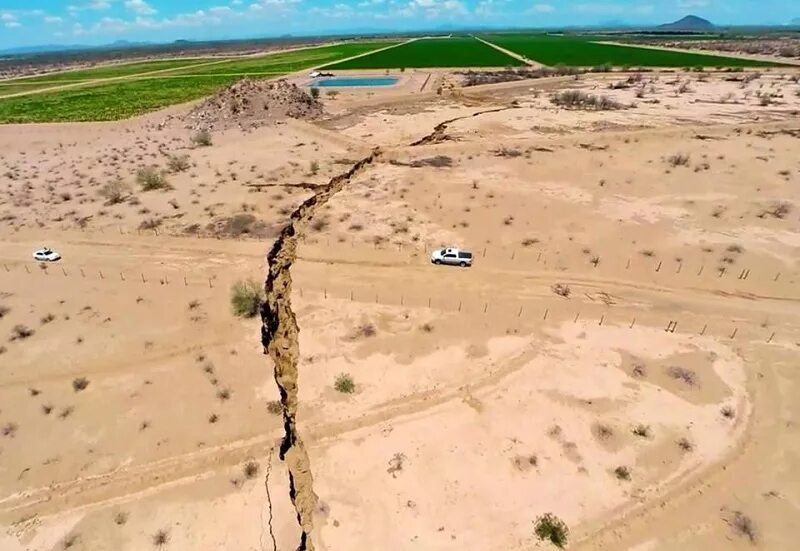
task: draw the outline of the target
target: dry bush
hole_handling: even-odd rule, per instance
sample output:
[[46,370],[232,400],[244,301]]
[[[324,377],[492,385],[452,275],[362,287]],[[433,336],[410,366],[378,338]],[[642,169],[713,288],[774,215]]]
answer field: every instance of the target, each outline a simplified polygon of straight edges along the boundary
[[668,164],[673,167],[682,166],[688,166],[690,161],[690,156],[687,154],[678,153],[670,156],[666,159]]
[[280,400],[272,400],[267,402],[267,410],[269,414],[276,415],[282,415],[283,409]]
[[311,175],[315,175],[319,172],[320,168],[319,162],[315,160],[311,160],[309,166],[309,172]]
[[534,532],[540,541],[548,541],[559,548],[564,548],[567,544],[569,531],[567,526],[562,520],[551,513],[545,513],[536,519]]
[[154,166],[149,167],[143,167],[137,170],[136,177],[136,181],[141,187],[143,191],[162,190],[172,189],[167,181],[164,173]]
[[0,434],[5,437],[13,438],[15,436],[18,429],[18,424],[10,422],[4,425],[0,430]]
[[695,372],[689,369],[677,366],[673,366],[668,369],[668,375],[674,379],[679,380],[689,386],[693,386],[697,383],[697,378]]
[[735,411],[732,406],[728,405],[726,405],[721,408],[720,413],[721,411],[722,416],[728,419],[733,419],[735,416]]
[[154,230],[162,225],[162,220],[159,218],[149,218],[144,220],[139,224],[138,228],[141,230]]
[[760,218],[764,218],[768,215],[774,218],[779,219],[783,219],[792,211],[792,207],[791,203],[784,201],[775,201],[760,214],[759,215]]
[[248,461],[243,467],[243,473],[246,479],[251,479],[255,478],[258,474],[260,469],[260,465],[255,461]]
[[571,291],[570,287],[566,284],[556,283],[551,288],[554,293],[565,298],[569,298]]
[[434,330],[434,326],[430,323],[427,322],[420,326],[420,330],[426,333],[432,333]]
[[161,548],[167,544],[170,540],[170,535],[168,530],[164,529],[160,529],[152,535],[151,539],[154,546],[158,548]]
[[520,157],[523,154],[520,150],[503,146],[499,148],[492,151],[493,155],[497,157],[512,158]]
[[537,238],[525,238],[521,243],[523,247],[528,247],[539,243],[541,241]]
[[622,109],[624,106],[620,103],[606,96],[597,96],[578,90],[566,90],[558,93],[551,96],[551,103],[561,107],[577,109],[600,110],[613,110]]
[[244,235],[255,236],[260,236],[265,234],[267,230],[267,226],[257,219],[255,215],[248,213],[240,213],[221,220],[217,224],[215,230],[216,235],[231,237],[240,237]]
[[689,439],[685,437],[681,437],[677,442],[677,444],[682,451],[686,452],[690,452],[695,448]]
[[614,431],[612,427],[604,423],[597,423],[592,426],[592,431],[599,440],[606,440],[610,438],[614,435]]
[[649,438],[651,435],[651,431],[649,425],[639,424],[632,429],[632,433],[637,436],[644,438]]
[[187,171],[191,166],[190,160],[188,155],[184,154],[182,155],[172,155],[168,158],[167,165],[169,171],[173,173],[177,173]]
[[617,479],[627,481],[631,479],[631,474],[629,468],[625,466],[619,466],[614,469],[614,474]]
[[225,388],[217,391],[216,395],[219,400],[224,402],[225,401],[229,400],[231,396],[231,392],[229,389]]
[[739,511],[733,511],[731,516],[727,521],[733,530],[738,536],[747,538],[754,546],[757,542],[757,531],[754,523],[751,518]]
[[10,312],[10,308],[4,305],[0,305],[0,319],[2,319],[7,314]]
[[12,334],[10,340],[23,340],[28,338],[32,336],[35,332],[35,331],[22,324],[16,324],[12,329]]
[[88,387],[89,383],[88,379],[84,377],[75,378],[72,382],[72,387],[75,392],[79,392],[84,390]]
[[437,155],[433,157],[415,160],[408,165],[415,168],[428,167],[445,168],[452,167],[453,163],[451,156]]
[[106,205],[113,205],[121,203],[129,197],[132,191],[130,185],[120,177],[117,177],[116,179],[103,185],[97,193],[106,200]]
[[234,314],[240,317],[251,318],[256,316],[259,312],[264,299],[262,287],[251,279],[237,281],[232,287],[231,294],[231,304]]
[[211,146],[213,142],[211,133],[207,130],[201,130],[192,135],[190,139],[193,145],[203,147]]
[[334,387],[338,392],[346,394],[352,394],[355,390],[355,384],[353,378],[349,374],[345,373],[340,373],[336,378],[334,383]]
[[210,424],[214,424],[218,422],[219,420],[219,414],[218,416],[215,412],[208,417],[208,421]]

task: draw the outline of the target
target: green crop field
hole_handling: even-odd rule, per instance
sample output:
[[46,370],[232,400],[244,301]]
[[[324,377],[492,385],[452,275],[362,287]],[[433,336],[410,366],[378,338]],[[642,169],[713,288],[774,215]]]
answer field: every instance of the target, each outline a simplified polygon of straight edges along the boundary
[[224,76],[207,76],[198,78],[192,77],[161,79],[152,78],[139,80],[116,82],[100,85],[0,99],[0,121],[7,123],[94,121],[119,120],[178,103],[200,98],[236,81],[238,77]]
[[[385,41],[341,44],[303,49],[290,52],[253,57],[249,56],[222,60],[214,58],[142,62],[109,66],[40,76],[32,78],[0,81],[0,123],[22,123],[119,120],[171,105],[199,98],[211,94],[245,76],[262,74],[274,77],[389,46],[398,42]],[[3,98],[12,94],[37,91],[43,88],[74,84],[81,85],[64,89]],[[108,82],[102,79],[117,77],[124,78]]]
[[737,67],[780,66],[775,63],[710,55],[679,52],[596,43],[591,41],[591,37],[565,37],[541,35],[523,35],[499,34],[482,37],[487,41],[546,65],[559,65],[589,67],[604,65],[638,67]]
[[171,71],[167,74],[190,74],[195,75],[232,74],[245,76],[267,73],[289,73],[325,64],[390,46],[399,42],[397,41],[350,43],[312,48],[277,54],[248,58],[242,58],[203,67],[187,68],[175,71]]
[[470,37],[421,39],[393,48],[351,60],[326,66],[330,70],[412,68],[453,67],[493,67],[518,66],[524,63]]
[[155,71],[160,71],[180,68],[188,66],[207,63],[220,60],[213,58],[199,58],[193,59],[158,60],[130,63],[115,64],[91,68],[51,73],[32,77],[0,81],[0,85],[10,83],[17,84],[41,82],[62,82],[66,84],[70,82],[130,76]]

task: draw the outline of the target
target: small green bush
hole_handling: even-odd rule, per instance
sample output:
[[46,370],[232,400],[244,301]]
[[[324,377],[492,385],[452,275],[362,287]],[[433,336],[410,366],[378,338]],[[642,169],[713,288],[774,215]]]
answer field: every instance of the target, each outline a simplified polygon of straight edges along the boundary
[[263,289],[254,281],[250,279],[246,280],[240,280],[233,285],[231,293],[231,303],[233,311],[236,316],[248,318],[254,317],[259,313],[260,307],[263,302]]
[[569,530],[565,523],[559,518],[551,513],[546,513],[535,520],[535,533],[541,541],[548,541],[559,548],[563,548],[567,545],[568,534]]
[[318,97],[319,99],[320,92],[319,88],[313,87],[311,88],[310,89],[310,94],[312,98],[316,100]]
[[352,394],[355,390],[355,385],[354,381],[350,375],[346,373],[342,373],[337,376],[335,380],[334,387],[337,391],[346,394]]

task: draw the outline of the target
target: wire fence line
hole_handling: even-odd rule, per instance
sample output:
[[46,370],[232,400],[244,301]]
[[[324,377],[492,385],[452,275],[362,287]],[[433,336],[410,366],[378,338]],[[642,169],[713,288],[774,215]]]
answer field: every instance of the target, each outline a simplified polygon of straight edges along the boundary
[[[566,273],[623,273],[651,275],[657,278],[693,278],[697,280],[715,281],[715,286],[723,282],[734,282],[738,285],[773,283],[797,287],[800,282],[800,273],[784,268],[751,263],[736,265],[722,261],[692,261],[681,259],[663,260],[645,248],[634,254],[621,255],[617,252],[607,255],[595,251],[570,258],[560,249],[551,249],[538,242],[531,244],[509,245],[486,245],[474,251],[476,263],[491,262],[493,266],[520,268],[533,267]],[[425,260],[434,249],[448,246],[440,240],[424,239],[408,242],[373,237],[357,236],[350,232],[349,236],[316,236],[300,235],[304,247],[298,256],[302,259],[334,261],[356,255],[354,259],[375,258],[374,254],[385,254],[387,263],[406,264]],[[203,240],[267,241],[274,238],[244,234],[235,237],[177,232],[156,228],[147,229],[137,228],[132,229],[119,225],[115,227],[80,228],[81,231],[98,232],[102,234],[134,235],[146,237],[164,237]]]

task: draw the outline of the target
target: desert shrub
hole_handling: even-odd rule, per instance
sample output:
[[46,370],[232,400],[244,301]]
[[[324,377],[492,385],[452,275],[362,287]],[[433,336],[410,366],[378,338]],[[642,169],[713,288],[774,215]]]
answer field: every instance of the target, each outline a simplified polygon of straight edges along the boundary
[[759,215],[762,218],[768,215],[774,218],[782,219],[791,212],[792,208],[791,202],[783,201],[777,201],[773,203]]
[[735,416],[735,411],[732,406],[728,405],[726,405],[721,408],[721,412],[722,416],[728,419],[733,419]]
[[257,235],[267,229],[265,225],[257,219],[255,215],[248,213],[239,213],[224,220],[218,227],[218,233],[232,237],[239,237],[243,235]]
[[687,154],[678,153],[672,155],[667,158],[667,162],[670,166],[674,167],[681,166],[689,166],[690,156]]
[[623,466],[618,466],[613,471],[616,478],[620,480],[630,480],[631,476],[629,467]]
[[571,290],[569,286],[565,284],[557,283],[552,286],[553,292],[558,295],[567,298],[570,296]]
[[231,392],[229,389],[225,388],[226,389],[221,389],[217,391],[216,395],[219,400],[224,402],[225,401],[229,400],[231,396]]
[[346,394],[352,394],[355,390],[355,384],[353,378],[349,374],[345,373],[340,373],[336,378],[334,383],[334,387],[338,392]]
[[74,378],[72,385],[74,392],[79,392],[86,389],[89,384],[89,380],[84,377]]
[[153,230],[157,228],[161,225],[162,221],[160,218],[150,218],[144,220],[139,224],[138,228],[142,230]]
[[685,437],[681,437],[677,442],[677,444],[682,451],[688,452],[692,451],[694,447],[690,440]]
[[13,327],[12,332],[11,340],[23,340],[30,337],[34,334],[34,330],[29,328],[26,325],[18,324]]
[[270,414],[275,415],[282,415],[283,409],[280,400],[273,400],[268,402],[267,403],[267,410]]
[[320,91],[319,88],[315,87],[311,87],[309,91],[310,94],[313,99],[318,99],[320,95]]
[[260,307],[264,299],[262,287],[251,279],[237,281],[233,286],[231,292],[231,303],[233,312],[236,316],[248,318],[254,317],[259,313]]
[[651,434],[649,425],[639,424],[632,429],[632,433],[637,436],[644,438],[649,438]]
[[117,177],[116,179],[103,185],[98,192],[100,196],[105,199],[107,205],[112,205],[121,203],[131,194],[131,186],[120,177]]
[[254,461],[248,461],[243,467],[243,473],[246,479],[252,479],[256,477],[259,473],[260,467],[258,463]]
[[597,110],[614,110],[623,108],[622,104],[606,96],[598,96],[578,90],[567,90],[557,93],[551,96],[551,102],[555,105],[567,108]]
[[734,511],[728,522],[731,527],[737,535],[747,538],[751,544],[755,544],[757,541],[757,532],[754,523],[750,517],[738,511]]
[[315,175],[319,172],[320,166],[317,160],[312,160],[309,165],[309,171],[311,175]]
[[684,368],[676,366],[673,366],[668,369],[669,376],[673,378],[681,381],[689,386],[694,386],[696,383],[696,375],[694,371]]
[[18,429],[18,424],[10,422],[4,425],[0,430],[1,436],[12,438],[15,436]]
[[184,154],[185,155],[173,155],[169,157],[167,164],[168,170],[173,173],[183,172],[189,169],[191,166],[188,155]]
[[559,548],[564,548],[567,543],[569,530],[565,523],[559,518],[551,513],[546,513],[536,518],[534,532],[540,541],[548,541]]
[[136,176],[136,181],[141,187],[143,191],[159,190],[170,189],[171,187],[168,183],[163,173],[157,167],[151,166],[138,169]]
[[121,511],[117,512],[114,516],[114,523],[120,526],[126,524],[128,519],[128,513]]
[[4,305],[0,305],[0,319],[2,319],[10,310],[10,308]]
[[152,542],[155,547],[160,548],[166,545],[170,541],[170,537],[169,532],[165,529],[161,529],[152,535]]
[[191,136],[191,141],[193,145],[203,147],[211,146],[213,143],[212,136],[210,131],[204,129],[200,130]]

